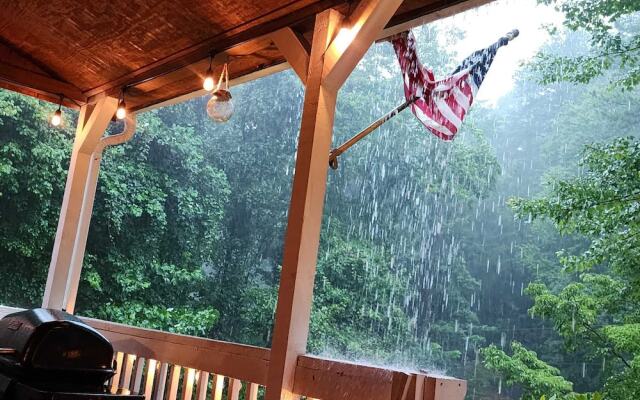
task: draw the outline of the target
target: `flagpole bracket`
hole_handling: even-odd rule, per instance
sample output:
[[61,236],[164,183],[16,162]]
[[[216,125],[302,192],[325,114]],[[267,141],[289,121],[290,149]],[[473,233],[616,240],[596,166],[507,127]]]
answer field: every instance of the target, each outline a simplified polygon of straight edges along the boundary
[[330,153],[329,158],[329,165],[331,169],[336,170],[337,170],[339,166],[338,157],[341,153],[338,153],[337,149],[333,149]]

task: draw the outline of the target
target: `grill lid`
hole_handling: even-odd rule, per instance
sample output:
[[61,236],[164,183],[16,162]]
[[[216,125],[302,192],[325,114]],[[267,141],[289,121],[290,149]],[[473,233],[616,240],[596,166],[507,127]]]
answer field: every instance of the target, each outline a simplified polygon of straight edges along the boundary
[[100,386],[113,375],[113,347],[104,336],[72,315],[60,310],[42,309],[35,309],[9,314],[0,321],[0,362],[0,372],[17,378],[24,382],[38,382],[45,387],[63,385],[75,381],[94,386]]

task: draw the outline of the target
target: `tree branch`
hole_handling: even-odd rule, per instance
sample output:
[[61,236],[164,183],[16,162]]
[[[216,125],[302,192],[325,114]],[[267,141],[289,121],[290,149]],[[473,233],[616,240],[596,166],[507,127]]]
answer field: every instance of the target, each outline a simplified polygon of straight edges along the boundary
[[609,341],[605,338],[590,325],[582,321],[581,320],[581,324],[590,332],[602,343],[607,346],[609,350],[613,355],[617,357],[624,363],[626,367],[630,369],[631,366],[624,357],[624,356],[615,350],[614,346],[611,345]]

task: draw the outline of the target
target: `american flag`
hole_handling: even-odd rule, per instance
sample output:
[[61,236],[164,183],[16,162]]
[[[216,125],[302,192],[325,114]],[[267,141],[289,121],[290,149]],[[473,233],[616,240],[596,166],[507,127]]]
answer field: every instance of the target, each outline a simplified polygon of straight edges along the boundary
[[393,38],[392,42],[403,76],[405,96],[408,101],[412,101],[411,108],[413,113],[430,132],[442,139],[448,141],[453,139],[458,131],[493,61],[498,49],[509,43],[509,38],[504,37],[489,47],[475,52],[468,57],[446,78],[436,81],[433,71],[423,66],[418,59],[415,38],[410,31],[398,35]]

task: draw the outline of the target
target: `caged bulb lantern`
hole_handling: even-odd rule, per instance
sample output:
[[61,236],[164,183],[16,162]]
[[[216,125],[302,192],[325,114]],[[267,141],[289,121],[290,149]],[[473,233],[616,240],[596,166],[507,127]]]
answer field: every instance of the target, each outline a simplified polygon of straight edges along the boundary
[[[232,117],[235,108],[232,100],[232,96],[228,89],[228,67],[225,63],[218,84],[218,86],[207,103],[206,107],[208,116],[215,122],[226,122]],[[224,88],[220,87],[224,80]]]

